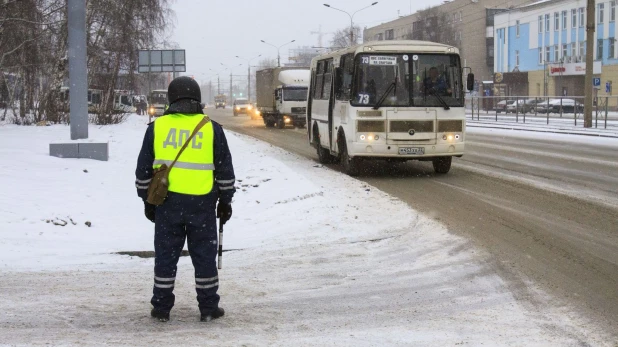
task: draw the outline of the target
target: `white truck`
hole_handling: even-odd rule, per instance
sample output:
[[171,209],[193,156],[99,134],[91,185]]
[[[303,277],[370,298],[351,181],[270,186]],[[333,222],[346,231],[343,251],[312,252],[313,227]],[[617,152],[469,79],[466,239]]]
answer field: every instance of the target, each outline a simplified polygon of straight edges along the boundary
[[281,129],[288,125],[292,125],[300,128],[305,127],[306,123],[307,96],[310,79],[310,71],[308,67],[279,67],[260,70],[256,72],[256,82],[257,108],[261,114],[267,128],[276,126]]

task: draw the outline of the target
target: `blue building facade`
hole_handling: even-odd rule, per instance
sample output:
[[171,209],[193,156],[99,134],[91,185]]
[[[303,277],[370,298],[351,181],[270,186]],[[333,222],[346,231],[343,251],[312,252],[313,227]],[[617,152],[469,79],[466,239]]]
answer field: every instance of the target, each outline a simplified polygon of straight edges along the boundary
[[[580,96],[584,94],[584,84],[586,63],[586,0],[551,0],[538,2],[514,8],[495,16],[494,33],[494,73],[500,77],[499,93],[507,95],[528,95],[532,96],[549,95],[561,95]],[[616,1],[597,0],[595,13],[596,21],[593,67],[595,75],[605,81],[618,80],[618,61],[616,51]]]

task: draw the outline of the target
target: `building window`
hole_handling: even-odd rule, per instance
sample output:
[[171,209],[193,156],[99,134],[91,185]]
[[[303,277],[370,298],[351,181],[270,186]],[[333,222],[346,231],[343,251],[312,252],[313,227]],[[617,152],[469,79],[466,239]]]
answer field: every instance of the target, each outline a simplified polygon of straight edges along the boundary
[[563,44],[562,47],[562,61],[566,60],[564,58],[568,55],[568,51],[567,44]]
[[559,47],[558,45],[554,45],[554,60],[552,61],[557,62],[560,60],[559,52],[560,54]]
[[574,57],[577,55],[577,48],[576,43],[571,43],[571,56]]
[[567,29],[567,22],[568,18],[567,11],[562,11],[562,29]]
[[585,58],[585,51],[586,41],[584,40],[579,42],[579,55],[582,60]]
[[539,47],[538,54],[539,52],[538,57],[538,62],[539,64],[543,64],[543,48],[541,47]]
[[545,47],[545,60],[546,62],[550,62],[551,60],[551,55],[550,57],[551,50],[549,46]]
[[394,40],[394,29],[390,29],[385,31],[385,40]]
[[543,32],[543,16],[539,16],[538,19],[538,32],[541,33]]
[[520,38],[520,21],[518,20],[516,20],[516,37]]
[[600,3],[599,5],[598,3],[598,16],[597,23],[603,23],[604,19],[604,3]]
[[463,11],[460,11],[459,14],[459,21],[462,22],[463,18],[462,20],[463,16]]
[[585,23],[585,9],[586,8],[582,7],[578,9],[579,17],[579,27],[584,27]]
[[615,41],[616,41],[614,37],[610,37],[609,40],[609,47],[608,58],[612,58],[612,60],[615,56]]
[[595,59],[599,60],[603,59],[603,39],[598,39],[597,42],[597,58]]
[[550,16],[551,15],[547,14],[545,16],[545,32],[549,32],[550,30]]
[[375,40],[378,41],[382,41],[383,39],[383,34],[381,33],[379,33],[375,35]]
[[615,13],[616,1],[610,1],[610,22],[614,22],[615,20]]
[[554,15],[554,30],[557,31],[560,29],[560,17],[558,12],[555,12]]
[[519,67],[518,66],[520,65],[519,56],[519,50],[516,50],[515,53],[515,66]]
[[572,19],[570,20],[572,21],[571,26],[573,28],[577,27],[577,11],[576,9],[572,9],[571,12]]

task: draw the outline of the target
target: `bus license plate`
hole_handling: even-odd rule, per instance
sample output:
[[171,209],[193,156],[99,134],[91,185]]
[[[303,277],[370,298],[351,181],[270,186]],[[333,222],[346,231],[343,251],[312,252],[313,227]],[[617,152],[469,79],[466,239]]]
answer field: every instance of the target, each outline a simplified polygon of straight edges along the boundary
[[423,147],[400,147],[399,150],[399,154],[402,155],[422,155],[426,152],[424,150],[425,148]]

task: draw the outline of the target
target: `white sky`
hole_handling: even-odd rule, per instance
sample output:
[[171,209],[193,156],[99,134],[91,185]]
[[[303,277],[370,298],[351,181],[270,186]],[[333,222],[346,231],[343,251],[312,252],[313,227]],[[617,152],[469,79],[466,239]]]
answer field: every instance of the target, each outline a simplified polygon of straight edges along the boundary
[[[201,84],[217,78],[209,69],[220,71],[224,69],[221,62],[233,68],[234,75],[246,75],[247,67],[246,60],[236,59],[236,55],[248,59],[261,55],[263,56],[251,61],[251,65],[256,65],[259,60],[265,57],[277,58],[277,49],[259,41],[264,40],[274,45],[279,46],[293,40],[297,41],[280,49],[282,63],[287,62],[288,50],[297,47],[318,45],[318,35],[312,35],[310,31],[318,31],[321,24],[324,34],[323,45],[328,46],[333,32],[339,29],[349,27],[350,20],[347,14],[322,6],[324,2],[350,13],[372,4],[375,0],[176,0],[172,7],[176,15],[175,26],[171,39],[179,44],[179,48],[186,49],[187,75],[193,75]],[[397,18],[399,9],[401,15],[407,15],[418,10],[441,3],[441,0],[378,0],[378,4],[357,13],[354,17],[354,23],[362,28],[374,26]],[[221,74],[229,76],[229,70]]]

